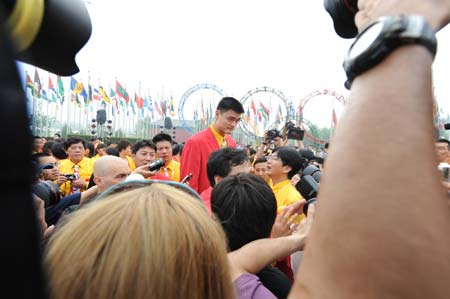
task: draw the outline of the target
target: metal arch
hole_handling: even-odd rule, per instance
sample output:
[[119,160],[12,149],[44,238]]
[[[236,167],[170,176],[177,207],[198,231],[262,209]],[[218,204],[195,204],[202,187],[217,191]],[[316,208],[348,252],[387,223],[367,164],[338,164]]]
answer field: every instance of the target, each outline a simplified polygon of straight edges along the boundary
[[182,96],[179,105],[178,110],[178,114],[180,117],[182,124],[183,128],[190,132],[191,134],[195,132],[194,131],[191,127],[188,126],[184,117],[184,113],[183,112],[185,103],[190,96],[195,92],[202,89],[209,89],[213,90],[219,94],[222,98],[225,94],[224,91],[220,88],[215,85],[211,84],[197,84],[186,91]]
[[326,89],[322,89],[324,90],[316,90],[312,92],[306,96],[301,100],[297,109],[297,114],[300,118],[300,122],[301,121],[304,107],[305,107],[308,102],[313,98],[317,96],[324,95],[329,95],[335,97],[335,99],[345,105],[345,97],[333,91]]
[[[240,101],[243,106],[249,98],[256,93],[265,92],[273,93],[274,94],[283,101],[287,112],[286,119],[287,121],[295,118],[295,110],[293,104],[281,91],[265,86],[248,91],[243,97],[242,97]],[[240,127],[247,136],[252,137],[260,138],[261,136],[256,135],[254,132],[250,131],[247,127],[247,123],[242,120],[239,124]]]
[[306,126],[311,127],[311,122],[307,120],[303,117],[303,110],[307,103],[313,98],[317,96],[324,95],[329,95],[333,97],[340,102],[345,105],[346,104],[344,96],[341,95],[333,91],[326,89],[322,90],[316,90],[312,92],[306,96],[301,100],[297,109],[296,120],[297,125],[305,129],[305,137],[309,139],[313,142],[319,144],[324,144],[328,141],[317,138],[308,132],[307,133]]

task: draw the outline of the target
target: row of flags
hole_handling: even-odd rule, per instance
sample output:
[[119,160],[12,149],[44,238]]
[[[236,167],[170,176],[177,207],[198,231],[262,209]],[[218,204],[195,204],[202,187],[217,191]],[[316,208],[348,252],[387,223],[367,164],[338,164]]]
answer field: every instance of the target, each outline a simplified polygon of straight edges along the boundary
[[[81,108],[87,109],[93,102],[98,101],[103,108],[110,107],[112,114],[131,113],[144,117],[148,115],[153,119],[155,113],[164,116],[170,115],[175,117],[175,105],[172,95],[169,99],[153,100],[151,96],[142,96],[135,92],[134,97],[129,94],[126,88],[117,79],[113,88],[106,89],[101,85],[93,86],[89,83],[87,87],[80,81],[73,77],[70,77],[70,100]],[[65,100],[65,89],[63,81],[61,77],[57,75],[55,82],[49,74],[48,76],[48,89],[44,88],[36,68],[33,81],[28,73],[26,73],[26,88],[30,89],[34,98],[40,98],[49,102],[57,103],[62,105]],[[252,124],[263,123],[266,127],[271,117],[271,114],[276,113],[274,119],[278,123],[282,123],[285,119],[282,108],[281,103],[278,103],[278,108],[274,112],[261,101],[255,102],[252,97],[244,115],[244,121],[254,123]],[[214,116],[215,108],[210,100],[206,108],[202,97],[200,107],[195,107],[193,117],[195,121],[202,120],[203,122],[211,120]],[[335,110],[333,106],[332,117],[332,126],[334,129],[337,125],[337,119]]]
[[[246,121],[250,121],[252,120],[252,116],[253,114],[253,119],[255,123],[258,122],[263,122],[265,126],[266,125],[267,125],[270,119],[271,114],[273,114],[270,108],[265,105],[262,101],[258,101],[258,105],[256,105],[252,97],[250,101],[250,105],[246,110],[245,117]],[[278,123],[283,122],[285,118],[283,114],[281,103],[278,103],[278,107],[276,111],[275,112],[275,121]]]
[[[142,96],[135,92],[133,99],[124,86],[117,79],[113,90],[112,86],[107,90],[102,86],[93,86],[89,83],[87,87],[80,81],[73,77],[70,77],[70,98],[71,102],[76,104],[81,108],[85,108],[92,107],[92,103],[97,100],[104,109],[110,106],[113,114],[118,113],[130,113],[137,114],[143,117],[148,113],[153,118],[155,112],[163,116],[171,115],[175,117],[175,105],[172,95],[169,100],[165,99],[158,101],[153,101],[152,96]],[[62,78],[56,75],[56,86],[53,82],[52,77],[49,73],[47,89],[43,88],[43,84],[36,68],[33,81],[28,73],[26,73],[26,89],[30,89],[34,98],[42,99],[51,103],[53,102],[62,105],[65,101],[65,90]]]

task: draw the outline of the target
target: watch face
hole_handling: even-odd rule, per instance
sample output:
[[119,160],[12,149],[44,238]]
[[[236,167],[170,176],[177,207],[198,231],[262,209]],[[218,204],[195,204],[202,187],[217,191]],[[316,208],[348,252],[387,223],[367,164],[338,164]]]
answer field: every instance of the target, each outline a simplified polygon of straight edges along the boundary
[[383,28],[383,23],[381,22],[377,22],[366,29],[358,38],[353,45],[349,52],[348,57],[350,59],[352,59],[358,56],[371,46],[372,44],[377,38],[380,34]]

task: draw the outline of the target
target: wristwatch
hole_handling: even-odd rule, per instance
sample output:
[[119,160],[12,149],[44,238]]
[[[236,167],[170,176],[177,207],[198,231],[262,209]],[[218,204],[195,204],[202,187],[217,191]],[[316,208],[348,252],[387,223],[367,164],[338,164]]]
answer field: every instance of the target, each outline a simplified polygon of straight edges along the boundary
[[402,15],[398,16],[387,16],[381,17],[371,24],[357,36],[355,41],[351,46],[344,61],[344,69],[347,75],[347,80],[344,85],[349,90],[355,77],[377,65],[382,61],[395,49],[403,45],[417,44],[422,45],[430,51],[434,58],[437,47],[437,42],[434,30],[422,16],[414,15]]

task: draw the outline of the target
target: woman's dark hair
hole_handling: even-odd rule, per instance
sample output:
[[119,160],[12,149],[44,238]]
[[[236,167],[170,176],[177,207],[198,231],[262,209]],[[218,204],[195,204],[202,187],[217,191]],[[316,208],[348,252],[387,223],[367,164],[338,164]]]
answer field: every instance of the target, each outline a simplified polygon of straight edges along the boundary
[[50,140],[51,141],[47,141],[44,145],[42,151],[43,152],[48,154],[52,154],[51,149],[52,145],[53,145],[58,142],[54,141]]
[[58,160],[62,160],[67,159],[68,156],[64,148],[64,145],[61,143],[56,143],[51,146],[51,151],[54,157],[58,159]]
[[89,149],[89,154],[88,158],[92,158],[95,154],[95,147],[93,143],[91,142],[86,142],[85,144],[85,148]]

